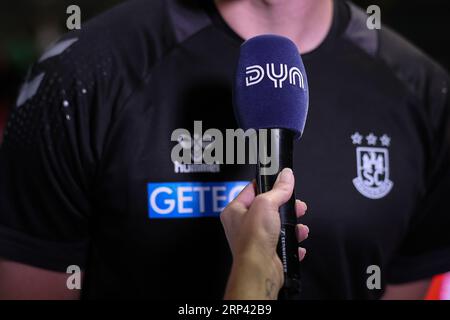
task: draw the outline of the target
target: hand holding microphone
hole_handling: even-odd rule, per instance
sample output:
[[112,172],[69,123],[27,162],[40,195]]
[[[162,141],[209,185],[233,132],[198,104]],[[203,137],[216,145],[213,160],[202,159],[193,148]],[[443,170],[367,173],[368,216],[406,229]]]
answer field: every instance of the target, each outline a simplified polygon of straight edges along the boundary
[[[263,35],[249,39],[241,45],[233,93],[235,114],[240,127],[246,130],[252,129],[257,131],[257,168],[256,177],[258,193],[270,192],[273,187],[278,174],[282,168],[293,168],[294,141],[302,136],[307,116],[309,100],[308,86],[305,69],[297,47],[292,41],[284,37],[273,35]],[[283,266],[284,282],[279,298],[284,299],[296,299],[300,290],[300,269],[298,255],[298,245],[295,232],[297,221],[295,211],[295,191],[279,208],[280,222],[280,236],[277,250]]]
[[[233,256],[233,265],[226,291],[225,298],[234,300],[241,299],[257,300],[264,299],[276,299],[279,291],[283,284],[284,280],[282,263],[277,254],[276,250],[280,232],[280,221],[279,208],[290,199],[294,188],[294,177],[291,169],[285,169],[279,174],[271,191],[256,196],[255,185],[251,183],[225,208],[221,215],[221,219]],[[309,230],[307,226],[298,223],[296,230],[298,242],[302,241],[308,237]],[[302,217],[306,211],[306,204],[296,199],[296,217]],[[304,257],[306,252],[304,248],[298,248],[300,261]]]

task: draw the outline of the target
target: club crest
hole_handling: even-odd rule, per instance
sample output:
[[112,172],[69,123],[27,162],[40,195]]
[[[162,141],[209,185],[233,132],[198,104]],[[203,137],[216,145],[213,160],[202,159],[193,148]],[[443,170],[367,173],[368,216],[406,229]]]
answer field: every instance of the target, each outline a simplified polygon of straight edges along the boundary
[[[353,144],[357,145],[356,152],[357,177],[353,179],[353,183],[356,189],[364,196],[371,199],[380,199],[387,195],[391,190],[393,186],[393,182],[389,178],[389,154],[390,138],[385,134],[379,138],[372,133],[365,137],[363,137],[360,133],[356,132],[351,137]],[[362,146],[363,140],[367,141],[367,146]],[[381,147],[377,145],[377,141],[380,141]]]

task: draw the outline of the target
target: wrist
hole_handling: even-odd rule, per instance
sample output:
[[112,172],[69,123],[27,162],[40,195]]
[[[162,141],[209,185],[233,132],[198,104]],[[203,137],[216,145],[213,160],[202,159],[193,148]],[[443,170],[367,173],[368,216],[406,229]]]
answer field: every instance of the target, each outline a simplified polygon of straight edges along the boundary
[[282,263],[276,255],[271,257],[259,254],[256,250],[237,255],[234,258],[225,296],[226,300],[253,300],[276,299],[283,282]]

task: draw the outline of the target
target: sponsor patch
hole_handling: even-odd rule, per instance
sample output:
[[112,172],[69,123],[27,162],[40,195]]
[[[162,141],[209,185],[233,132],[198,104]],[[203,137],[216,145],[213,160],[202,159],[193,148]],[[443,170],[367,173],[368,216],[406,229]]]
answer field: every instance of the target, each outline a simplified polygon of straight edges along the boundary
[[249,182],[247,181],[231,181],[227,182],[169,182],[147,183],[148,205],[148,213],[150,219],[185,218],[218,217],[227,204],[234,199]]

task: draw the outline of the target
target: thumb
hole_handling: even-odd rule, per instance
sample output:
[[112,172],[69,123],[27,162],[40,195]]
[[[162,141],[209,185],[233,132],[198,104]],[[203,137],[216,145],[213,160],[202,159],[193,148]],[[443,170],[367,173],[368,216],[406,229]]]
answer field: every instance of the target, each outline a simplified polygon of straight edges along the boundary
[[279,174],[271,191],[266,192],[265,196],[269,199],[272,204],[277,206],[277,209],[289,200],[292,194],[294,189],[295,179],[292,170],[289,168],[284,168]]

